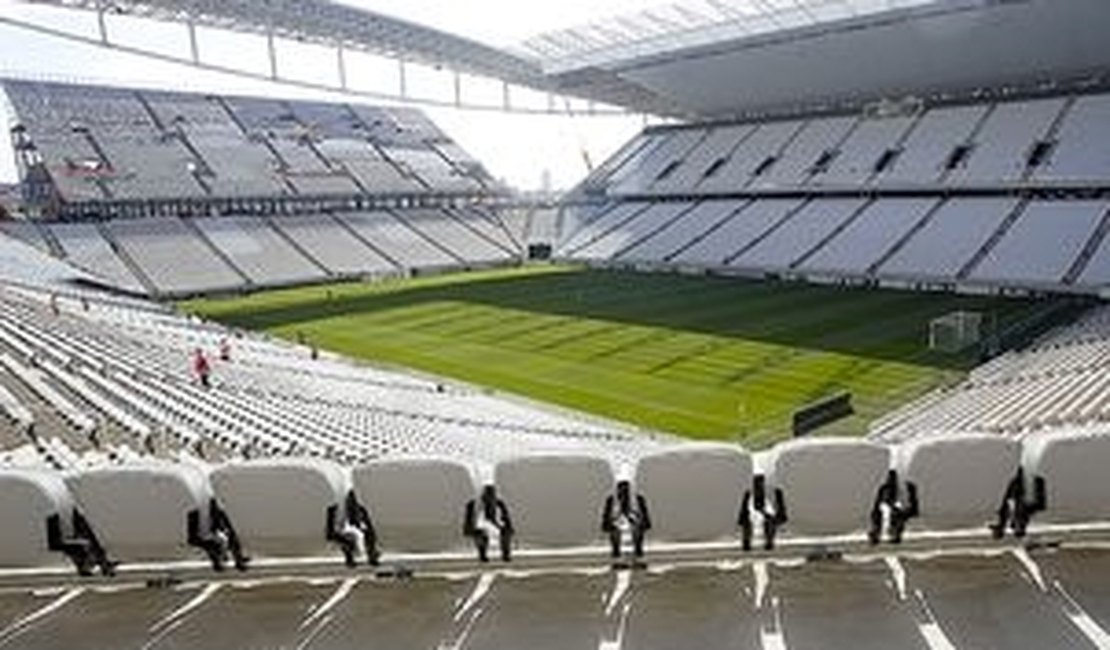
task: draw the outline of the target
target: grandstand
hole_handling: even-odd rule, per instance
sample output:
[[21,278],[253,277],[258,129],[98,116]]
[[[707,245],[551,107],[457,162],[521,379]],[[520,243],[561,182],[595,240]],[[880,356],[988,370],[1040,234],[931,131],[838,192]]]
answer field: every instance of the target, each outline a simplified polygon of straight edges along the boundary
[[584,181],[577,192],[587,215],[565,225],[555,256],[595,264],[695,268],[707,271],[927,287],[972,287],[1098,294],[1109,281],[1103,271],[1110,246],[1110,203],[1100,196],[1110,172],[1102,154],[1089,145],[1110,127],[1110,94],[1066,94],[1056,97],[932,106],[908,114],[816,115],[812,118],[650,128]]
[[[118,25],[178,27],[189,54],[149,53],[151,58],[253,82],[230,92],[4,78],[19,183],[0,216],[0,648],[587,648],[591,649],[1109,648],[1110,431],[1110,51],[1104,44],[1110,9],[1105,0],[686,2],[542,34],[509,49],[342,2],[63,1],[39,2],[26,13],[89,17],[95,38],[3,14],[0,27],[140,55],[142,46],[115,40]],[[432,109],[465,109],[474,77],[489,77],[504,112],[590,116],[597,102],[651,116],[641,131],[557,198],[512,189],[433,121]],[[325,51],[340,83],[302,82],[280,99],[289,46]],[[264,48],[265,75],[210,58],[213,31]],[[929,345],[930,324],[956,315],[982,324],[981,334],[948,351]],[[374,56],[390,63],[400,89],[356,90]],[[433,77],[447,81],[447,99],[423,100],[410,91]],[[547,108],[515,105],[525,89]]]
[[[39,198],[27,206],[51,218],[3,224],[6,233],[48,251],[89,272],[104,285],[134,294],[171,297],[322,281],[507,264],[520,260],[524,253],[500,217],[501,210],[480,205],[505,193],[484,168],[416,110],[101,88],[8,80],[4,85],[20,120],[14,128],[26,177],[40,179],[27,185],[27,194]],[[125,217],[101,225],[67,222],[88,215]]]

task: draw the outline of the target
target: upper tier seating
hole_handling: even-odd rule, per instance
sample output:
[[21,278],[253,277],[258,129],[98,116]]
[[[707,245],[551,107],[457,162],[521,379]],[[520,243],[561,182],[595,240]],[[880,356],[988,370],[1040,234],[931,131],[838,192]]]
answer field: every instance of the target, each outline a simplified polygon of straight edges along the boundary
[[1061,183],[1104,183],[1110,176],[1110,160],[1098,149],[1096,136],[1110,124],[1110,95],[1101,94],[934,107],[915,114],[819,116],[727,125],[656,126],[637,137],[583,182],[591,192],[605,191],[612,196],[757,193],[787,189],[889,188],[916,189],[1006,187],[1023,182],[1057,185]]
[[648,128],[601,166],[570,195],[555,248],[557,259],[694,267],[729,273],[771,274],[825,281],[838,278],[940,288],[971,286],[1096,293],[1110,282],[1110,203],[1094,194],[1110,181],[1110,158],[1098,149],[1102,131],[1110,124],[1110,93],[933,106],[894,114],[817,115],[731,124],[690,124]]
[[276,198],[289,195],[334,196],[440,193],[478,194],[500,189],[486,170],[419,112],[409,108],[381,108],[237,97],[224,98],[195,94],[8,80],[3,83],[25,132],[43,156],[45,166],[63,200],[76,203],[124,199]]

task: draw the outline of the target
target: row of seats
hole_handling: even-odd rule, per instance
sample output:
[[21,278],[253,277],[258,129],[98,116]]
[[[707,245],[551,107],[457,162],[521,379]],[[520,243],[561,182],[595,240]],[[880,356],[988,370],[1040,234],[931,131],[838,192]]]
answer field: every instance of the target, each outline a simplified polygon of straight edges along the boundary
[[[84,410],[101,421],[112,420],[136,435],[127,437],[142,447],[195,446],[203,441],[203,455],[286,454],[294,442],[300,455],[322,455],[354,463],[386,454],[443,454],[487,461],[537,450],[585,451],[631,449],[652,443],[651,439],[585,419],[552,413],[466,389],[444,386],[433,380],[347,362],[328,354],[311,361],[308,349],[176,316],[92,303],[88,311],[66,299],[60,299],[61,315],[51,316],[48,293],[20,296],[6,292],[0,302],[0,341],[13,351],[9,356],[27,366],[34,358],[45,382],[64,388],[79,386],[74,397],[88,403]],[[187,355],[197,348],[209,350],[213,366],[213,385],[206,391],[194,386]],[[231,339],[231,360],[221,360],[217,352],[223,339]],[[117,409],[104,409],[106,399],[135,416],[121,419]],[[136,418],[154,433],[153,445],[134,423]],[[85,435],[53,431],[76,445]],[[52,434],[49,427],[40,431],[45,438]]]
[[487,561],[490,543],[497,540],[502,560],[510,561],[516,549],[607,546],[612,557],[621,557],[628,542],[636,556],[643,555],[646,543],[698,543],[732,540],[749,550],[754,536],[754,523],[761,521],[763,546],[771,550],[780,535],[807,538],[865,533],[871,542],[900,541],[906,530],[982,529],[1000,538],[1007,529],[1023,536],[1032,518],[1053,523],[1095,522],[1110,517],[1110,483],[1102,472],[1110,460],[1110,434],[1057,433],[1024,441],[980,435],[939,437],[893,448],[857,439],[810,439],[781,444],[760,460],[736,446],[702,443],[678,445],[641,456],[628,479],[618,481],[608,459],[580,454],[536,454],[505,460],[494,466],[492,483],[482,484],[474,468],[453,458],[415,457],[376,460],[349,470],[323,460],[286,458],[231,463],[210,470],[190,465],[149,462],[80,471],[68,476],[22,470],[0,470],[0,566],[42,566],[68,555],[85,574],[98,565],[109,574],[118,562],[177,560],[203,552],[219,570],[229,558],[245,570],[251,556],[296,557],[342,554],[351,566],[362,552],[371,565],[392,554],[455,552],[474,547],[480,561]]
[[334,195],[439,192],[480,193],[497,182],[429,120],[411,109],[380,108],[256,98],[219,98],[206,95],[10,80],[3,84],[21,122],[40,153],[65,201],[92,201],[110,199],[171,199],[185,197],[277,197],[294,192],[303,195]]
[[1110,203],[1104,200],[1022,200],[1006,197],[820,197],[809,199],[771,197],[751,200],[735,199],[628,201],[613,204],[586,222],[565,220],[563,238],[556,248],[556,257],[630,265],[644,264],[755,272],[789,273],[809,277],[873,278],[898,282],[965,282],[989,285],[1058,289],[1061,285],[1096,289],[1110,282]]
[[1110,157],[1099,147],[1097,135],[1110,125],[1110,94],[1095,94],[967,105],[931,107],[921,113],[889,116],[844,115],[720,125],[696,125],[648,129],[596,170],[583,184],[587,189],[605,191],[612,195],[648,194],[659,195],[708,194],[788,188],[857,187],[947,188],[1001,186],[1023,182],[1046,185],[1103,182],[1110,176]]
[[890,443],[906,440],[938,430],[975,431],[1015,435],[1062,426],[1097,426],[1110,416],[1110,312],[1110,308],[1102,307],[1091,310],[1074,323],[1054,329],[1026,349],[1008,352],[971,371],[968,379],[954,386],[941,388],[872,422],[870,426],[870,436]]
[[[290,284],[364,275],[380,276],[434,268],[478,266],[510,262],[521,257],[520,245],[514,241],[495,214],[471,209],[415,209],[407,210],[266,217],[235,217],[184,219],[169,217],[121,220],[100,224],[43,222],[38,228],[26,223],[22,228],[4,227],[4,232],[64,259],[95,276],[102,283],[132,293],[185,294]],[[51,248],[47,236],[59,244]]]

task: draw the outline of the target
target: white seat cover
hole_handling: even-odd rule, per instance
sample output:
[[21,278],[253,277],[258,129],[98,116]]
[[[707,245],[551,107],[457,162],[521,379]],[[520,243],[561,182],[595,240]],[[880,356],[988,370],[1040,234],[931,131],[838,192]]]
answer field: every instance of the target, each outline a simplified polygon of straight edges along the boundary
[[71,518],[73,503],[60,474],[46,471],[11,469],[2,469],[0,473],[0,551],[0,567],[29,567],[63,564],[65,557],[48,549],[46,519],[53,515],[60,515],[63,533],[67,535],[72,534]]
[[995,521],[997,512],[1003,501],[1007,488],[1017,472],[1020,463],[1021,445],[1017,440],[993,435],[969,434],[952,434],[907,444],[898,451],[898,474],[903,483],[913,483],[916,487],[920,512],[916,526],[941,529],[985,525]]
[[671,448],[641,457],[637,462],[634,480],[634,491],[645,497],[652,524],[648,539],[676,541],[701,541],[717,539],[736,533],[743,494],[751,489],[753,469],[752,457],[740,448],[728,445],[692,443]]
[[1032,482],[1037,477],[1044,478],[1046,485],[1046,510],[1036,516],[1036,520],[1064,523],[1069,522],[1101,521],[1110,519],[1110,475],[1106,472],[1110,464],[1110,432],[1098,431],[1075,431],[1038,435],[1026,438],[1023,458],[1028,494],[1032,499]]
[[879,488],[886,479],[890,466],[889,448],[862,440],[825,438],[790,441],[779,445],[774,451],[767,477],[769,501],[773,496],[773,488],[782,489],[789,520],[783,529],[797,534],[843,534],[867,529],[870,525],[870,516]]
[[614,482],[612,469],[607,459],[578,455],[537,455],[503,461],[495,467],[495,482],[498,493],[509,509],[517,541],[523,545],[548,546],[563,546],[586,545],[597,541],[601,536],[602,511],[607,496],[612,495]]
[[330,462],[314,459],[265,459],[228,464],[211,473],[211,483],[217,499],[226,512],[248,554],[297,556],[335,553],[326,538],[326,513],[329,506],[338,506],[341,516],[349,484],[349,475],[340,467]]
[[472,471],[468,466],[452,460],[432,458],[402,458],[373,461],[352,470],[352,483],[359,501],[369,512],[382,551],[429,552],[456,550],[469,544],[463,532],[466,503],[477,497],[477,488]]
[[187,516],[192,509],[199,512],[202,532],[208,530],[211,490],[201,469],[186,465],[152,462],[133,465],[103,467],[84,471],[67,477],[67,482],[79,506],[110,557],[121,561],[177,559],[195,554],[199,551],[188,545]]

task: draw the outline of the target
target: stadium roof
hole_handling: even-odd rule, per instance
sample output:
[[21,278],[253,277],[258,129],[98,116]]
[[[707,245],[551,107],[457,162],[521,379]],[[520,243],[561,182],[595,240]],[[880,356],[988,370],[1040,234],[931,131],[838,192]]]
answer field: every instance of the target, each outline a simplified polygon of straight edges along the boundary
[[885,14],[905,9],[940,4],[937,0],[685,0],[566,29],[551,31],[529,39],[523,43],[524,49],[540,58],[547,70],[556,71],[579,68],[589,64],[614,62],[636,57],[731,39],[776,33],[799,28],[810,28],[838,21]]
[[537,62],[526,57],[464,37],[402,19],[327,0],[117,0],[33,0],[39,3],[97,10],[106,6],[110,11],[144,17],[185,22],[231,30],[273,34],[302,41],[338,44],[437,65],[448,65],[456,69],[532,86],[543,85],[543,73]]
[[[413,61],[654,114],[701,118],[724,118],[754,113],[785,112],[864,103],[886,98],[960,94],[1110,76],[1110,49],[1105,46],[1104,26],[1110,23],[1110,4],[1103,0],[712,0],[686,0],[577,27],[553,30],[512,47],[495,43],[474,19],[457,28],[475,36],[459,36],[448,14],[426,26],[432,8],[404,9],[404,3],[382,0],[382,7],[418,19],[398,18],[363,8],[380,6],[373,0],[264,0],[34,0],[39,3],[113,11],[283,37],[386,54]],[[479,15],[493,16],[489,5],[477,1],[467,9]],[[616,8],[627,8],[648,0],[621,0]]]

